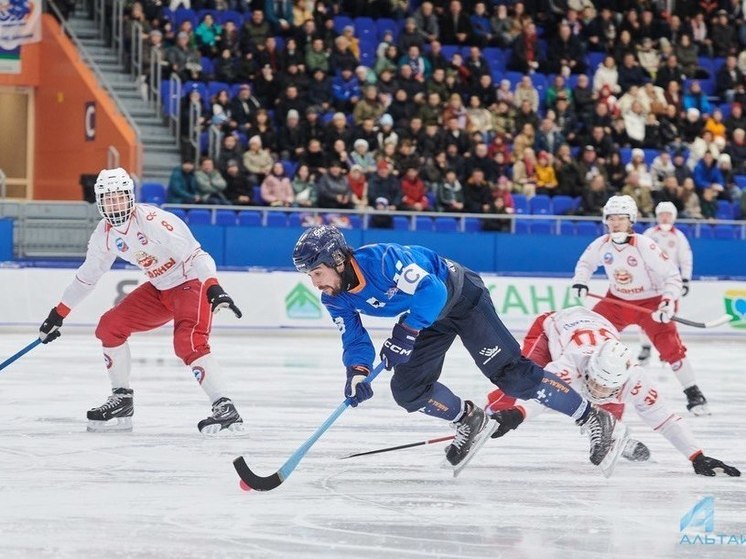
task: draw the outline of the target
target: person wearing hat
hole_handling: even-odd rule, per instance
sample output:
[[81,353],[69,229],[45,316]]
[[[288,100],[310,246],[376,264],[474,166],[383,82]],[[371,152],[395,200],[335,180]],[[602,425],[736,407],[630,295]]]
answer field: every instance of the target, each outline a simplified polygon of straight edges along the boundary
[[254,114],[262,107],[259,100],[252,95],[251,88],[249,84],[241,84],[236,95],[231,101],[229,106],[230,118],[229,122],[232,128],[243,134],[247,134],[251,131]]
[[721,9],[716,12],[716,17],[711,27],[709,35],[712,42],[713,55],[716,57],[725,57],[737,53],[739,49],[739,44],[736,26],[730,22],[728,11]]
[[368,175],[376,171],[376,163],[372,154],[369,150],[369,143],[365,139],[359,138],[354,141],[353,150],[350,154],[349,159],[350,164],[359,166],[365,175]]
[[297,161],[304,155],[307,138],[300,124],[300,117],[299,112],[295,109],[290,109],[287,113],[285,124],[279,128],[277,142],[280,159],[287,160]]
[[382,159],[377,162],[376,171],[369,179],[368,186],[368,198],[371,203],[380,198],[385,198],[389,202],[386,208],[391,211],[397,210],[400,203],[402,194],[399,179],[392,174],[393,166],[388,162]]
[[190,44],[190,35],[184,31],[177,33],[175,44],[166,50],[165,55],[166,60],[170,66],[171,71],[179,76],[183,82],[191,80],[199,80],[202,69],[200,52]]
[[348,183],[345,177],[342,173],[342,163],[333,157],[329,162],[327,172],[320,177],[317,183],[318,201],[319,208],[342,209],[350,209],[353,207],[352,198],[352,192]]
[[318,114],[324,113],[331,108],[332,94],[332,80],[322,68],[316,68],[312,74],[312,78],[309,84],[306,96],[307,101],[313,106]]
[[226,187],[224,193],[226,197],[232,205],[252,205],[253,188],[246,174],[242,172],[240,159],[229,159],[226,164],[226,168],[222,173],[226,183]]

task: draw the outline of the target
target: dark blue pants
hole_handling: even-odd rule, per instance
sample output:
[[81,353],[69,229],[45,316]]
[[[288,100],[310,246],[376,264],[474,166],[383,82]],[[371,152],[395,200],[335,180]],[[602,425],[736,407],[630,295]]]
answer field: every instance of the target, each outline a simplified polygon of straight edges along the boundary
[[479,276],[467,269],[462,290],[458,299],[446,316],[422,331],[416,341],[410,362],[396,367],[391,380],[392,394],[397,403],[410,412],[419,410],[427,404],[434,383],[439,379],[447,351],[458,335],[484,375],[507,394],[516,398],[529,399],[534,398],[544,376],[544,370],[521,355],[520,345],[499,319],[487,289]]

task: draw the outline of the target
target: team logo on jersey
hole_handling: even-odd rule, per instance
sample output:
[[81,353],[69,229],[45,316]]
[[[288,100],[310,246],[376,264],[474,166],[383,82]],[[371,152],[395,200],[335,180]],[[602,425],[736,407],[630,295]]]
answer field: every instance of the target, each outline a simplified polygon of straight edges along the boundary
[[144,246],[148,244],[148,240],[141,232],[137,232],[137,237],[140,243]]
[[149,268],[157,263],[158,259],[154,256],[147,253],[143,251],[139,251],[135,253],[135,257],[139,266],[143,268]]
[[488,347],[482,348],[479,352],[480,355],[487,357],[486,361],[483,361],[483,365],[485,365],[501,352],[503,350],[497,345],[493,347]]
[[627,264],[632,267],[637,266],[638,263],[635,257],[631,255],[627,257]]
[[149,212],[146,216],[146,220],[151,221],[153,221],[157,215],[156,212]]
[[624,284],[628,284],[632,282],[633,277],[626,269],[620,268],[614,269],[614,276],[616,283],[624,285]]
[[610,252],[606,252],[603,256],[603,260],[604,264],[609,265],[613,263],[613,256]]
[[194,376],[198,383],[201,385],[204,379],[205,375],[205,370],[201,367],[197,366],[192,369],[192,371]]
[[113,363],[111,358],[108,354],[104,354],[104,358],[106,369],[111,369]]
[[374,297],[371,297],[365,301],[373,307],[378,309],[383,307],[387,304],[386,303],[379,301]]
[[387,289],[386,295],[388,299],[392,299],[396,294],[399,290],[397,287],[393,287],[388,290]]
[[120,252],[127,252],[129,248],[125,241],[120,237],[115,238],[115,245]]

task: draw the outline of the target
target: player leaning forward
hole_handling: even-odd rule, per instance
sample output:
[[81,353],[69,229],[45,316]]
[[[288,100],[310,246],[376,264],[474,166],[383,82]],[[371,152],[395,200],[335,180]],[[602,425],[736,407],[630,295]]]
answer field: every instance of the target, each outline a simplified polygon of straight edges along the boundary
[[385,368],[394,370],[391,382],[392,394],[397,403],[409,412],[418,411],[452,423],[456,430],[456,438],[446,449],[446,458],[455,467],[466,460],[471,448],[478,448],[498,426],[487,417],[481,408],[457,396],[439,380],[446,352],[458,335],[481,371],[493,383],[512,396],[538,400],[541,404],[571,417],[590,433],[590,461],[598,466],[609,454],[618,433],[627,430],[607,412],[594,408],[562,380],[521,356],[519,345],[497,316],[488,291],[477,274],[423,247],[376,243],[352,250],[337,229],[330,226],[318,226],[305,231],[295,246],[293,260],[298,271],[309,275],[315,287],[322,291],[321,299],[341,333],[346,374],[345,394],[354,406],[373,396],[371,385],[363,381],[371,369],[376,354],[371,339],[361,323],[360,314],[394,317],[404,313],[381,349],[380,356]]
[[[686,355],[686,351],[675,324],[671,320],[674,315],[677,301],[682,293],[682,276],[670,259],[652,239],[635,234],[632,225],[637,220],[637,206],[629,195],[611,197],[603,208],[603,219],[610,232],[594,240],[586,249],[577,263],[572,287],[581,300],[588,292],[588,283],[593,272],[602,264],[610,281],[609,290],[605,299],[596,304],[593,310],[605,317],[620,331],[632,324],[639,325],[659,352],[662,360],[670,364],[684,390],[687,400],[687,409],[695,415],[708,414],[707,401],[696,384],[695,373]],[[626,308],[616,304],[615,300],[629,301],[648,310],[644,312]]]
[[94,188],[98,209],[103,217],[90,238],[86,259],[56,305],[40,328],[40,337],[45,344],[60,336],[59,329],[68,313],[90,293],[104,273],[109,270],[117,257],[139,267],[149,279],[101,317],[95,332],[103,346],[104,357],[112,387],[112,394],[103,405],[87,411],[88,431],[111,430],[132,430],[133,391],[130,387],[130,351],[127,341],[132,333],[152,330],[174,320],[174,347],[176,354],[191,370],[212,403],[212,415],[198,423],[198,429],[205,434],[214,434],[224,429],[235,431],[242,430],[242,420],[230,399],[226,397],[218,366],[210,351],[209,338],[213,312],[229,307],[239,319],[242,313],[217,282],[215,261],[200,246],[183,221],[173,214],[153,206],[134,203],[134,182],[124,169],[105,169],[99,173]]
[[[570,307],[559,311],[545,313],[537,317],[529,329],[523,344],[523,354],[546,369],[553,372],[588,398],[620,419],[628,408],[634,409],[644,422],[663,436],[690,461],[696,474],[714,477],[719,471],[729,476],[740,476],[739,470],[705,454],[685,422],[664,403],[660,390],[641,366],[633,360],[630,350],[619,341],[619,332],[605,317],[585,307]],[[498,389],[488,395],[488,408],[501,426],[492,437],[497,438],[516,428],[527,418],[532,418],[545,410],[534,401],[520,401],[507,397]],[[642,442],[630,439],[623,450],[622,456],[633,461],[646,461],[649,457],[650,451]]]

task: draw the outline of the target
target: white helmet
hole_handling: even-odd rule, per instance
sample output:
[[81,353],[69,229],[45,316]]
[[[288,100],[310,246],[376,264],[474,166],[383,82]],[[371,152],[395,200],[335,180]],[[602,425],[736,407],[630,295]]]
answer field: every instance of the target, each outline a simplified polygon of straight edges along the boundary
[[655,211],[656,217],[658,217],[663,213],[668,213],[672,215],[671,223],[659,223],[660,228],[665,231],[670,231],[677,217],[677,211],[676,207],[671,201],[665,201],[660,203],[656,206]]
[[120,167],[113,169],[105,169],[100,172],[94,185],[97,207],[100,213],[109,224],[115,227],[120,226],[127,222],[134,208],[134,182],[126,171]]
[[589,359],[586,366],[582,391],[586,397],[596,403],[608,402],[616,396],[628,379],[633,362],[630,349],[615,339],[609,339],[599,346]]
[[[612,196],[606,203],[603,209],[603,220],[605,224],[609,216],[616,215],[624,215],[629,218],[630,224],[634,224],[637,219],[637,207],[636,203],[632,197],[628,195],[622,195],[620,196]],[[628,232],[611,233],[612,241],[616,243],[623,243],[627,240]]]

